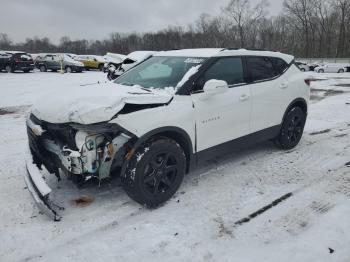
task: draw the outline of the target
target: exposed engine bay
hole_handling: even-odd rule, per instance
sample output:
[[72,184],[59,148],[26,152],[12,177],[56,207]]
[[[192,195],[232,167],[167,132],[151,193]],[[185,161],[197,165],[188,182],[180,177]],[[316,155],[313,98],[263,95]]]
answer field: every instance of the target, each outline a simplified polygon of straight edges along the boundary
[[68,124],[52,124],[41,121],[32,114],[27,120],[28,134],[30,142],[30,148],[34,162],[40,169],[43,164],[47,170],[60,178],[59,168],[70,176],[75,176],[74,181],[83,182],[95,176],[100,181],[110,176],[110,171],[117,166],[121,166],[124,157],[127,152],[127,142],[132,139],[132,134],[122,129],[117,125],[108,123],[102,123],[90,125]]

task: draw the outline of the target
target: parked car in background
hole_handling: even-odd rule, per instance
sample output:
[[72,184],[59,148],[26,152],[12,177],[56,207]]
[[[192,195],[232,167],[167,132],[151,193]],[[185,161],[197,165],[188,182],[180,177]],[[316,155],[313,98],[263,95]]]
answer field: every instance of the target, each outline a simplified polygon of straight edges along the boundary
[[309,66],[309,71],[314,71],[316,67],[318,67],[324,64],[320,62],[314,62],[312,63],[307,64],[308,68]]
[[97,70],[103,71],[104,65],[106,61],[105,60],[102,56],[88,55],[78,55],[74,57],[74,59],[83,63],[86,70],[95,69],[99,69]]
[[0,52],[0,71],[6,70],[7,72],[7,69],[11,69],[7,66],[10,64],[10,60],[12,55],[4,53],[5,52]]
[[0,54],[0,70],[6,70],[6,72],[9,72],[22,71],[26,73],[34,69],[34,62],[31,56],[28,54],[24,52],[16,51],[1,51]]
[[149,58],[157,52],[153,51],[135,51],[126,56],[122,62],[118,64],[111,64],[108,69],[107,77],[109,80],[113,80],[117,78],[125,72],[129,70],[145,60]]
[[48,70],[52,70],[50,71],[56,72],[61,69],[68,73],[73,72],[82,72],[84,69],[84,64],[71,58],[69,55],[65,54],[46,54],[38,56],[35,62],[35,66],[42,72],[46,72]]
[[300,62],[296,61],[295,63],[299,69],[303,72],[310,71],[310,67],[305,63],[304,62]]
[[314,71],[318,73],[342,73],[346,72],[346,64],[334,63],[331,63],[327,64],[321,65],[315,68]]
[[123,61],[126,57],[126,55],[113,53],[107,53],[104,57],[105,61],[106,61],[104,65],[103,71],[106,72],[108,71],[109,66],[114,65],[116,67],[123,62]]

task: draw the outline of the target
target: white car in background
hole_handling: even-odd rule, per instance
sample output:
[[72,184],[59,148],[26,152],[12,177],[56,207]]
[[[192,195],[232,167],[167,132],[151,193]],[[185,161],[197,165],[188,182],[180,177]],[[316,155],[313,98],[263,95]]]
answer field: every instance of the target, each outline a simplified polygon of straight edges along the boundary
[[310,71],[310,67],[305,63],[304,62],[300,62],[296,61],[295,63],[302,72]]
[[113,80],[117,78],[125,72],[129,70],[145,60],[149,58],[157,52],[153,51],[136,51],[129,54],[123,59],[121,63],[117,64],[114,63],[109,65],[108,70],[107,78],[110,80]]
[[343,73],[347,71],[346,67],[349,65],[337,63],[330,63],[328,64],[321,65],[315,68],[314,71],[318,73]]
[[108,69],[110,65],[115,65],[121,64],[126,57],[126,55],[114,53],[110,53],[110,52],[103,56],[103,57],[106,62],[105,61],[104,68],[103,72],[107,72]]

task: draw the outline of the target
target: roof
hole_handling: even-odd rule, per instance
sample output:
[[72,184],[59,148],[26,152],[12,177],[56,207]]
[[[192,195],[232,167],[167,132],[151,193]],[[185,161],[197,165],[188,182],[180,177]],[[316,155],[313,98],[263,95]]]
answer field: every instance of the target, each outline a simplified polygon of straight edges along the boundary
[[165,56],[184,57],[212,57],[219,53],[219,52],[223,50],[222,48],[200,48],[202,49],[197,48],[199,49],[185,49],[179,50],[163,51],[159,52],[153,56]]
[[243,49],[235,49],[213,48],[202,48],[200,49],[189,49],[175,50],[159,52],[153,56],[166,56],[189,57],[213,57],[236,56],[259,56],[278,57],[284,60],[289,63],[295,58],[290,55],[278,52],[270,51],[251,50]]
[[276,57],[281,58],[287,62],[288,63],[292,62],[294,58],[294,56],[278,52],[272,51],[251,50],[244,49],[226,49],[224,50],[216,55],[215,54],[216,57],[231,56],[259,56]]

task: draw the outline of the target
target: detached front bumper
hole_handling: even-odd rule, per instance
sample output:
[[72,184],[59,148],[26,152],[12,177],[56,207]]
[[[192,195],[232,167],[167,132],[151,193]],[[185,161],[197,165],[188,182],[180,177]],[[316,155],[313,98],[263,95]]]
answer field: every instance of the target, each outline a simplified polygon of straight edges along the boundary
[[49,196],[50,196],[51,190],[43,178],[41,173],[39,169],[33,162],[31,155],[26,157],[26,171],[24,176],[27,187],[37,205],[41,212],[45,214],[55,221],[60,221],[61,217],[58,212],[58,210],[62,210],[64,208],[59,207],[52,202]]

